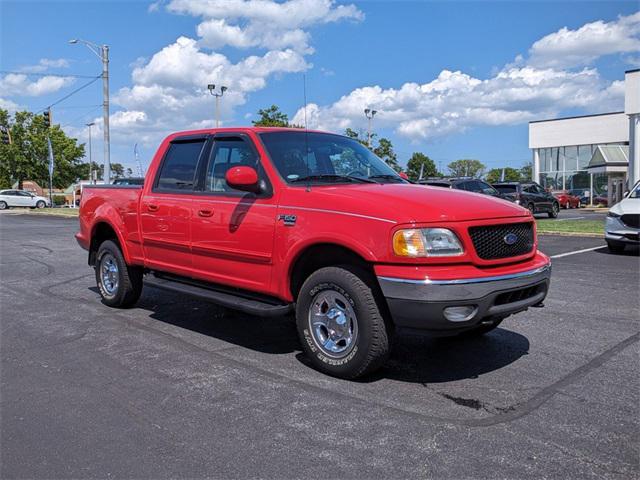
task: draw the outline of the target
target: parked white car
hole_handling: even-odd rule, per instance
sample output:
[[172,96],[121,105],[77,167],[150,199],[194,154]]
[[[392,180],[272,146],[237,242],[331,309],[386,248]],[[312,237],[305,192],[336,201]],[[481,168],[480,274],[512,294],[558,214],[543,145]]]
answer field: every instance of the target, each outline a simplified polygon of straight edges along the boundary
[[605,238],[610,251],[615,252],[619,252],[623,251],[626,245],[633,244],[637,245],[640,244],[640,182],[637,182],[624,199],[610,208],[605,224]]
[[33,194],[33,193],[21,190],[4,190],[0,192],[0,210],[2,210],[13,207],[43,208],[50,205],[49,199]]

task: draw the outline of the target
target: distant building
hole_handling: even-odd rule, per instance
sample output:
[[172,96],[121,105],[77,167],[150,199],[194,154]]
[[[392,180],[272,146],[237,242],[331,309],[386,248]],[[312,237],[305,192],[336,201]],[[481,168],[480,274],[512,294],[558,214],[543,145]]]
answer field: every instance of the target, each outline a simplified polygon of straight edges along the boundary
[[620,200],[624,191],[640,179],[640,69],[625,71],[625,110],[621,112],[536,121],[529,123],[529,146],[533,153],[533,179],[546,188],[562,190],[579,189],[589,190],[591,197],[607,194],[610,205]]

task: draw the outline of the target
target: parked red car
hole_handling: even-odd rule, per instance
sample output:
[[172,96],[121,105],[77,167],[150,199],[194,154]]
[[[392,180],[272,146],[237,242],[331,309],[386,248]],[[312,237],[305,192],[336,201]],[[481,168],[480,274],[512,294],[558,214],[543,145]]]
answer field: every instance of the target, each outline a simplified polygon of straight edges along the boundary
[[572,194],[566,190],[559,190],[557,191],[552,191],[553,196],[557,199],[561,207],[566,209],[573,208],[580,208],[580,197]]
[[99,291],[105,305],[122,308],[135,304],[145,285],[191,295],[254,315],[277,316],[294,312],[302,348],[316,369],[338,377],[355,378],[381,367],[389,352],[391,338],[396,329],[419,330],[441,335],[479,335],[496,328],[505,317],[542,304],[549,286],[551,268],[549,258],[537,250],[536,225],[528,209],[490,196],[464,191],[410,184],[359,142],[339,135],[293,129],[255,128],[228,128],[171,134],[160,146],[142,186],[97,185],[85,187],[80,208],[79,244],[88,251],[89,264],[94,267]]

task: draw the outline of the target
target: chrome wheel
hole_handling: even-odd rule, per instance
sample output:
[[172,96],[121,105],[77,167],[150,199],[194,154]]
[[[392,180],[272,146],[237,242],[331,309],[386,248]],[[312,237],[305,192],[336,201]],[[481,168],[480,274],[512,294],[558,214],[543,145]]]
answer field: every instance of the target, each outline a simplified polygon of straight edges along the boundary
[[314,341],[320,350],[330,357],[339,358],[346,356],[354,347],[358,332],[357,318],[351,305],[344,295],[334,290],[324,290],[314,297],[309,308],[309,326]]
[[105,292],[108,296],[112,296],[116,294],[119,283],[119,272],[115,257],[109,253],[106,253],[102,258],[100,264],[100,277],[102,286]]

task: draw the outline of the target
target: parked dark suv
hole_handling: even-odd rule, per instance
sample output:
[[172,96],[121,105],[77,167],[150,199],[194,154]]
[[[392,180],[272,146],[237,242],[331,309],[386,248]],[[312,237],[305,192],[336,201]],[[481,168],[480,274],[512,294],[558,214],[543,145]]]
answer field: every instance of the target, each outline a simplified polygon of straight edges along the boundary
[[488,183],[475,178],[463,177],[457,177],[453,178],[430,178],[421,180],[417,183],[425,185],[456,189],[479,193],[501,198],[513,201],[513,199],[506,197]]
[[539,213],[547,213],[550,218],[556,218],[560,209],[558,201],[551,193],[546,191],[538,184],[534,182],[501,182],[492,184],[500,193],[511,198],[515,202],[529,209],[532,214]]

